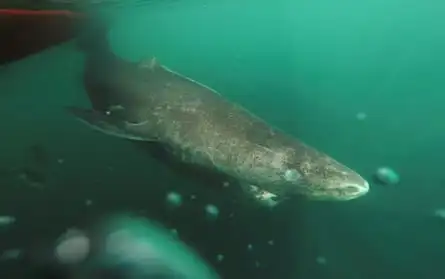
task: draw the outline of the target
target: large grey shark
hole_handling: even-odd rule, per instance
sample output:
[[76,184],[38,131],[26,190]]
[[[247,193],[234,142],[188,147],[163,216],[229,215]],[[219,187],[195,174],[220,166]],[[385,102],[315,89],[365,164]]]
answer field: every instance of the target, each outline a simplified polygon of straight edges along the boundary
[[271,206],[295,195],[302,195],[311,199],[343,201],[361,197],[369,191],[369,183],[354,171],[325,154],[267,123],[241,106],[229,100],[211,88],[162,65],[154,58],[136,63],[127,62],[114,54],[103,45],[104,49],[100,59],[96,58],[87,59],[84,79],[93,108],[89,109],[70,107],[69,111],[86,124],[106,134],[134,141],[158,143],[163,146],[174,159],[186,164],[221,173],[236,180],[246,192],[257,200]]

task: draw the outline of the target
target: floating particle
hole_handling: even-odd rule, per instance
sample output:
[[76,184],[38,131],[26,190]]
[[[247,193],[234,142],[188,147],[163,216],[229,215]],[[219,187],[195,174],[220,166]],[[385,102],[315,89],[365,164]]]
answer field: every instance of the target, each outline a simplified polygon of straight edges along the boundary
[[212,204],[209,204],[205,206],[206,216],[212,219],[216,219],[217,218],[219,214],[219,210],[216,206]]
[[230,185],[230,183],[226,181],[224,182],[223,183],[223,187],[229,187]]
[[356,115],[356,119],[362,121],[366,119],[367,118],[367,114],[363,112],[358,112]]
[[57,160],[58,164],[62,164],[66,161],[64,159],[60,158]]
[[12,216],[0,216],[0,227],[8,226],[11,225],[16,222],[16,218]]
[[274,240],[269,240],[268,243],[269,245],[273,246],[274,244]]
[[325,265],[327,262],[326,258],[321,256],[318,256],[316,259],[316,263],[321,265]]
[[445,208],[438,208],[440,209],[436,209],[434,212],[434,216],[436,216],[437,217],[445,220]]
[[255,261],[255,267],[258,268],[260,267],[260,262],[259,261]]
[[375,174],[375,178],[381,183],[387,185],[394,185],[399,183],[400,179],[398,174],[392,169],[388,167],[382,167],[378,168]]
[[195,200],[197,198],[196,195],[191,195],[190,198],[191,200]]
[[85,200],[85,205],[87,206],[91,206],[93,203],[93,201],[89,199]]
[[15,260],[19,258],[22,254],[23,253],[21,249],[9,249],[4,251],[3,251],[0,256],[0,261]]
[[253,249],[253,245],[252,244],[248,244],[247,249],[249,250],[247,251],[252,251]]
[[218,262],[222,262],[224,259],[224,255],[222,254],[218,254],[217,256],[217,260]]
[[89,253],[90,249],[90,241],[88,237],[81,231],[76,229],[71,229],[60,237],[57,243],[54,253],[59,262],[65,264],[73,264],[78,263],[82,261],[86,258]]
[[171,233],[176,236],[178,235],[178,231],[175,229],[171,229]]
[[181,195],[175,192],[170,192],[167,194],[167,198],[166,198],[169,205],[175,207],[179,207],[182,203],[182,199]]

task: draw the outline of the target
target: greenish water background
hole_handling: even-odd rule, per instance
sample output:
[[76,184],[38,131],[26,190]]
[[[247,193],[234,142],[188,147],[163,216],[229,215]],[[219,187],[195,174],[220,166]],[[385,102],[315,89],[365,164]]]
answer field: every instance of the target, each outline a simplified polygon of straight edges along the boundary
[[[389,187],[373,184],[370,193],[361,199],[344,203],[299,202],[286,205],[272,213],[228,206],[226,200],[177,176],[126,142],[91,131],[65,113],[63,107],[67,105],[88,105],[81,82],[83,56],[68,43],[4,68],[0,73],[2,145],[0,167],[20,166],[25,148],[36,143],[45,144],[52,158],[49,182],[45,189],[37,190],[18,186],[14,177],[1,176],[0,212],[18,217],[17,225],[2,233],[1,248],[25,247],[37,238],[58,234],[61,230],[80,224],[92,216],[113,210],[141,210],[170,227],[176,227],[182,237],[206,256],[226,278],[444,278],[445,224],[433,216],[434,209],[445,207],[445,180],[443,172],[445,130],[443,121],[445,114],[444,81],[445,43],[443,31],[445,6],[436,1],[289,1],[269,2],[247,1],[228,1],[154,3],[134,9],[120,9],[110,36],[114,50],[125,58],[135,61],[156,56],[163,64],[214,88],[272,123],[341,161],[370,179],[377,166],[387,165],[397,170],[401,177],[400,185]],[[185,203],[185,210],[170,213],[165,207],[164,196],[169,189],[184,194],[197,193],[198,201]],[[222,219],[214,224],[204,221],[202,208],[208,202],[220,205]],[[226,254],[225,262],[217,264],[215,258],[218,253]],[[355,119],[358,112],[365,112],[368,116],[363,122]],[[315,263],[318,256],[326,257],[327,263],[323,265]],[[95,201],[92,207],[84,207],[86,198]],[[251,253],[246,250],[250,242],[256,247]],[[261,263],[260,269],[255,267],[255,260]],[[274,247],[266,243],[274,238]],[[235,218],[227,217],[235,211]]]

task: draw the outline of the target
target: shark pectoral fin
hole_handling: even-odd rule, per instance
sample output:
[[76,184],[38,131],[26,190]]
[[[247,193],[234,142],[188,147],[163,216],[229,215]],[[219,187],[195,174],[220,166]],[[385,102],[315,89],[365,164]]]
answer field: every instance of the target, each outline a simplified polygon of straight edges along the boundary
[[155,141],[155,139],[143,136],[136,133],[132,132],[132,129],[128,129],[133,125],[125,121],[119,120],[111,116],[95,110],[72,107],[65,108],[79,120],[94,129],[109,135],[126,139],[141,141]]
[[262,205],[270,208],[274,207],[280,203],[280,201],[277,195],[261,189],[255,185],[243,184],[241,186],[245,192],[257,202]]

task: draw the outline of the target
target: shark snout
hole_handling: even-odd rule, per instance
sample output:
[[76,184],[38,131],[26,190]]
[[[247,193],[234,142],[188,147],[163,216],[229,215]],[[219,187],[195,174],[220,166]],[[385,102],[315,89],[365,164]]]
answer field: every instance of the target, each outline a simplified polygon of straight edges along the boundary
[[364,195],[368,193],[370,188],[369,183],[365,180],[361,181],[363,182],[357,183],[348,183],[344,185],[343,189],[346,193],[349,198],[352,199],[363,196]]

